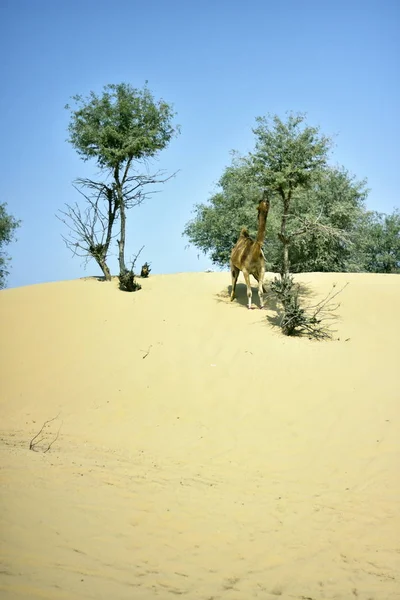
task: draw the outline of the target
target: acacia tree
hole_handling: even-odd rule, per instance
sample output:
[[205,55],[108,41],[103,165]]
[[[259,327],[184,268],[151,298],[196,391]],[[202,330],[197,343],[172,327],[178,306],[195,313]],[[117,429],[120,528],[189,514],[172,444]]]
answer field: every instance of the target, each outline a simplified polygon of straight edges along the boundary
[[291,272],[319,271],[332,272],[356,270],[362,270],[362,265],[357,263],[356,241],[358,234],[359,220],[365,212],[365,200],[368,193],[365,180],[359,182],[343,168],[327,167],[321,171],[315,183],[308,189],[299,191],[293,200],[290,220],[295,223],[291,230],[301,230],[301,223],[308,223],[308,230],[302,235],[292,236],[290,246],[290,268]]
[[384,214],[373,211],[369,211],[362,215],[359,221],[355,243],[356,250],[359,254],[359,262],[363,264],[363,270],[368,272],[383,273],[400,273],[400,210],[396,208],[392,214]]
[[[257,118],[257,126],[253,131],[256,137],[255,150],[246,157],[237,159],[233,169],[227,170],[219,182],[223,192],[211,198],[211,206],[197,205],[195,219],[188,223],[184,232],[192,242],[207,250],[212,249],[221,229],[227,228],[228,236],[222,237],[213,258],[218,262],[227,262],[228,254],[225,250],[225,241],[230,235],[229,223],[236,223],[234,213],[240,214],[240,219],[247,217],[247,197],[251,203],[264,190],[273,198],[269,231],[278,235],[267,240],[265,251],[269,261],[269,249],[276,253],[276,238],[281,244],[278,260],[272,261],[275,268],[278,264],[281,277],[274,280],[270,286],[284,307],[280,326],[286,334],[304,333],[320,338],[329,337],[329,333],[321,323],[334,308],[332,301],[338,293],[334,291],[308,312],[299,303],[299,290],[290,274],[290,250],[297,250],[297,270],[313,258],[322,263],[323,251],[329,249],[332,258],[337,261],[349,243],[346,230],[353,221],[363,199],[346,172],[329,168],[327,161],[332,139],[321,134],[318,128],[308,126],[305,122],[305,115],[290,113],[285,121],[276,116]],[[344,209],[343,196],[349,205]],[[309,241],[312,250],[307,255]],[[231,239],[229,252],[233,245]]]
[[145,184],[162,182],[167,179],[160,177],[160,173],[143,175],[139,168],[149,159],[154,157],[168,145],[173,136],[179,134],[179,127],[171,123],[175,115],[170,104],[162,100],[156,101],[146,86],[142,90],[136,89],[125,83],[105,85],[102,95],[98,95],[92,91],[88,97],[77,95],[73,97],[75,107],[65,106],[71,113],[69,128],[69,141],[84,160],[95,159],[100,170],[111,177],[112,183],[110,187],[113,191],[116,210],[120,221],[120,229],[118,242],[120,276],[127,272],[125,261],[126,220],[126,210],[143,201],[144,194],[139,192]]
[[4,250],[4,247],[13,241],[15,234],[15,230],[19,227],[21,222],[13,217],[12,215],[8,214],[6,209],[7,203],[1,203],[0,206],[0,289],[4,288],[6,284],[6,279],[9,272],[6,265],[8,264],[11,259]]
[[[253,130],[256,136],[255,152],[251,154],[249,160],[255,175],[262,185],[272,191],[281,201],[282,213],[280,230],[278,236],[282,244],[282,265],[280,273],[281,277],[274,280],[271,284],[271,289],[275,292],[283,307],[283,312],[280,324],[285,335],[305,334],[318,339],[330,338],[331,334],[326,324],[331,318],[338,305],[332,302],[339,292],[333,290],[324,300],[307,310],[299,302],[299,286],[294,284],[293,278],[289,271],[289,249],[295,239],[310,234],[320,233],[327,240],[344,240],[342,230],[320,222],[322,212],[312,219],[298,214],[293,210],[296,196],[307,191],[320,182],[323,173],[327,168],[328,153],[331,145],[331,139],[321,134],[318,128],[304,124],[305,114],[289,114],[285,123],[277,116],[267,118],[261,117],[257,119],[258,127]],[[301,222],[300,228],[292,228],[289,220],[295,214]]]
[[[289,259],[291,272],[364,270],[364,261],[358,251],[359,225],[361,216],[365,213],[364,202],[367,192],[364,181],[357,181],[344,169],[326,167],[308,190],[298,189],[291,202],[291,211],[287,218],[289,235],[305,229],[303,234],[290,237]],[[186,225],[183,234],[188,237],[189,242],[210,256],[213,263],[221,267],[229,266],[229,257],[241,227],[246,226],[253,238],[256,234],[255,207],[263,189],[255,180],[252,167],[248,159],[235,156],[231,164],[225,171],[218,183],[219,189],[207,202],[195,205],[194,216]],[[278,196],[278,202],[272,200],[264,243],[267,271],[282,272],[282,245],[278,237],[281,230],[283,207]]]
[[289,222],[293,201],[297,192],[309,189],[327,165],[328,152],[332,142],[330,138],[321,134],[318,128],[305,125],[305,114],[289,114],[285,122],[276,115],[272,117],[260,117],[256,119],[258,125],[253,131],[256,137],[255,152],[250,154],[249,161],[257,182],[281,200],[282,212],[280,231],[278,235],[283,247],[281,275],[289,274],[289,247],[294,238],[308,232],[312,225],[311,221],[305,220],[302,227],[295,230],[291,229]]

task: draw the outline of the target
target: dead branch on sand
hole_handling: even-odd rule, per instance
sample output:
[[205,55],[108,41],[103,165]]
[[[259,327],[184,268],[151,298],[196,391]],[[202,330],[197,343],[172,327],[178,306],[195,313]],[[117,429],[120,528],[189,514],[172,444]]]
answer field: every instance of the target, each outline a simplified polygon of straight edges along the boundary
[[52,422],[58,419],[60,412],[58,415],[44,422],[39,432],[32,438],[30,442],[29,449],[36,452],[42,451],[44,453],[48,452],[52,446],[57,440],[63,423],[62,420],[56,435],[47,445],[47,447],[40,449],[39,444],[45,439],[45,435],[38,440],[39,437],[42,433],[47,425]]
[[[148,349],[142,357],[142,359],[145,359],[149,354],[152,347],[152,345],[150,345]],[[144,352],[143,350],[140,351]]]

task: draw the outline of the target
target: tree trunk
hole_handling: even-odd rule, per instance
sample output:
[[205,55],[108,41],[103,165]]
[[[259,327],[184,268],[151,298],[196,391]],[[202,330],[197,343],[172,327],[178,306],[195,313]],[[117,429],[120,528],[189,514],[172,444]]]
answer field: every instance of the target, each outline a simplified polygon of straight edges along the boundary
[[283,211],[281,223],[281,230],[279,236],[279,238],[282,243],[282,251],[283,249],[282,259],[281,276],[282,278],[289,273],[289,251],[290,239],[287,235],[286,228],[288,215],[289,215],[291,195],[291,191],[286,198],[282,190],[281,195],[283,202]]
[[97,262],[101,269],[104,275],[106,281],[111,281],[111,274],[108,266],[104,260],[99,259]]
[[126,218],[125,207],[123,201],[120,204],[120,239],[118,240],[119,254],[119,263],[120,275],[123,275],[127,271],[125,263],[124,255],[125,251],[125,238]]
[[283,243],[283,256],[282,265],[281,276],[283,277],[289,273],[289,243],[286,238],[285,239],[282,243]]
[[120,213],[120,239],[118,240],[119,256],[119,264],[120,276],[123,276],[127,271],[125,263],[125,256],[126,222],[126,207],[124,201],[124,196],[123,191],[124,185],[130,164],[130,159],[125,168],[125,172],[121,182],[119,170],[121,166],[118,162],[114,169],[115,191],[117,198],[117,203]]

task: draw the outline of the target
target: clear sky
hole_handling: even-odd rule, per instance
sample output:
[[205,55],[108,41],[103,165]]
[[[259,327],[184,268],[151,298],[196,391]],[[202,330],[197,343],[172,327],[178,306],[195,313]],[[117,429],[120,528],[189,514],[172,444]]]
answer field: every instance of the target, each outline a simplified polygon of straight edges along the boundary
[[[332,162],[343,165],[359,179],[367,178],[370,191],[367,207],[387,213],[400,204],[398,192],[400,129],[398,115],[400,104],[400,0],[246,0],[112,0],[0,0],[1,92],[1,202],[8,202],[8,211],[24,222],[18,232],[18,242],[8,247],[13,259],[9,287],[74,278],[100,273],[93,262],[84,270],[79,258],[73,258],[62,242],[63,225],[54,217],[57,210],[79,198],[71,183],[77,177],[96,175],[95,165],[81,161],[66,140],[69,116],[64,107],[72,95],[100,92],[105,84],[126,82],[140,88],[146,82],[157,99],[161,97],[174,105],[182,132],[160,156],[158,166],[171,172],[180,169],[176,178],[165,184],[161,193],[129,214],[127,260],[145,243],[142,258],[152,263],[153,273],[204,270],[212,265],[194,249],[184,249],[188,241],[180,235],[195,203],[207,201],[230,158],[232,148],[244,154],[253,148],[255,116],[292,110],[306,112],[309,125],[319,125],[323,133],[337,136]],[[110,262],[114,271],[118,269],[115,255]]]

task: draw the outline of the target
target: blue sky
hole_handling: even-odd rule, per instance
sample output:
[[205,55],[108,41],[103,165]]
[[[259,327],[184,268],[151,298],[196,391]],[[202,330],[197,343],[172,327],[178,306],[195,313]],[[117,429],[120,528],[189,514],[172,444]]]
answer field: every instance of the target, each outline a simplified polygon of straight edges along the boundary
[[[8,203],[8,211],[24,222],[18,232],[18,242],[8,246],[13,259],[9,287],[81,277],[100,272],[93,262],[84,270],[79,258],[73,258],[60,239],[65,228],[55,217],[57,210],[79,198],[70,183],[77,177],[94,176],[97,172],[94,164],[82,162],[66,140],[69,116],[64,107],[72,95],[100,92],[105,84],[125,82],[141,88],[146,80],[155,97],[173,103],[182,132],[161,155],[157,166],[171,172],[180,169],[178,176],[166,184],[161,193],[129,214],[127,259],[144,244],[143,259],[151,262],[154,273],[204,270],[212,264],[195,249],[184,249],[188,241],[180,235],[195,203],[207,201],[230,158],[232,148],[244,154],[253,148],[255,116],[292,110],[306,112],[309,125],[319,125],[325,134],[337,136],[331,162],[343,165],[359,179],[367,178],[371,190],[366,206],[387,213],[400,204],[398,193],[400,125],[398,120],[400,68],[400,2],[393,0],[302,1],[238,0],[159,0],[106,2],[102,0],[0,0],[1,79],[3,92],[0,97],[2,190],[0,201]],[[115,255],[110,262],[114,271],[118,269]]]

